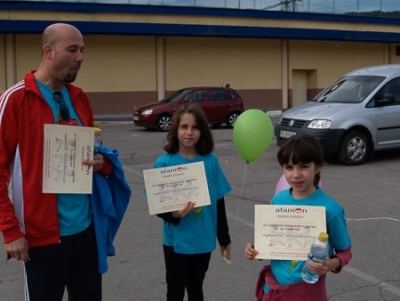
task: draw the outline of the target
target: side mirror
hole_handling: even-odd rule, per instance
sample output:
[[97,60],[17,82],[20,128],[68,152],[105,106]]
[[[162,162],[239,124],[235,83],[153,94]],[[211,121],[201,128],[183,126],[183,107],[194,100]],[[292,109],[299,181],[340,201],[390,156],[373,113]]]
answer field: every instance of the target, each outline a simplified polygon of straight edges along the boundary
[[377,98],[376,101],[376,106],[383,106],[387,105],[392,104],[395,102],[395,98],[394,98],[393,94],[383,94],[383,98]]

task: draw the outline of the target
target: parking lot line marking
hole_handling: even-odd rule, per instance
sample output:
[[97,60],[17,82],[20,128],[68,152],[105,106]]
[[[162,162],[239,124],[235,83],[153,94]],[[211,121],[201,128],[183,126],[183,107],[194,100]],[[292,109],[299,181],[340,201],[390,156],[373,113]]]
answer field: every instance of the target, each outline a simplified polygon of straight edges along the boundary
[[129,167],[125,166],[123,166],[123,169],[129,171],[129,172],[142,178],[143,178],[143,173],[135,170]]
[[251,228],[254,228],[254,223],[252,222],[247,221],[247,220],[237,216],[234,214],[227,212],[226,212],[228,217],[229,217],[235,220],[236,221],[241,223]]
[[379,279],[369,275],[359,270],[348,265],[346,266],[342,269],[349,273],[370,283],[379,285],[383,289],[389,291],[394,294],[398,296],[400,296],[400,289]]
[[360,221],[377,220],[385,220],[398,221],[400,220],[392,218],[386,217],[377,217],[373,218],[368,218],[356,219],[348,218],[347,221]]

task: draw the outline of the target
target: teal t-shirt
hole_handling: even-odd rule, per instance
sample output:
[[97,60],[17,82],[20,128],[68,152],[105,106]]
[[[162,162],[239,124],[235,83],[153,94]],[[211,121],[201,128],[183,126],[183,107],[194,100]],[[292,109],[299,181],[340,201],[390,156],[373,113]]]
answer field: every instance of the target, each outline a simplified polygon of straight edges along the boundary
[[[290,189],[284,190],[276,194],[271,201],[271,205],[292,205],[315,206],[322,206],[326,208],[326,215],[327,231],[329,235],[329,254],[334,256],[334,250],[345,250],[350,247],[351,243],[350,237],[347,230],[347,225],[343,208],[338,203],[323,192],[321,188],[318,188],[314,194],[302,199],[296,199],[292,197]],[[292,284],[297,282],[302,281],[301,273],[306,261],[290,260],[271,260],[270,264],[272,272],[279,284],[284,285]],[[269,287],[265,283],[264,288],[265,293],[269,292]]]
[[213,153],[206,155],[198,155],[192,159],[185,158],[178,153],[176,154],[166,154],[159,157],[154,164],[154,168],[158,168],[185,164],[199,162],[203,161],[205,169],[208,187],[211,201],[211,205],[196,208],[189,214],[185,217],[181,219],[179,225],[174,225],[164,221],[163,234],[163,244],[167,246],[173,246],[175,253],[188,254],[195,254],[212,252],[216,248],[217,226],[217,200],[225,196],[231,189],[231,187],[224,174],[219,164],[217,156]]
[[[65,236],[76,234],[86,229],[91,224],[91,219],[89,201],[89,196],[86,194],[57,194],[57,201],[59,217],[60,235]],[[54,91],[41,82],[36,80],[41,93],[50,107],[53,113],[55,124],[59,117],[59,105],[57,101],[53,99],[53,95]],[[71,101],[67,88],[64,86],[61,92],[64,98],[64,101],[68,107],[70,112],[70,117],[76,119],[81,126],[81,123]]]

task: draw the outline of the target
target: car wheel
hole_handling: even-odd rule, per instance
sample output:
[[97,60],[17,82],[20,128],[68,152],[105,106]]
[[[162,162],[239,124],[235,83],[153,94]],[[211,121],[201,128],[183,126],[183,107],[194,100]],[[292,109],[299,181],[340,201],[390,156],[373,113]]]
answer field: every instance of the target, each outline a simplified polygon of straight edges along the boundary
[[167,115],[162,115],[157,119],[156,123],[156,127],[161,131],[168,131],[170,127],[171,123],[171,116]]
[[367,136],[363,132],[359,131],[353,131],[346,134],[342,141],[341,145],[339,158],[342,163],[349,165],[358,165],[364,163],[368,156],[369,152],[369,142]]
[[226,123],[228,128],[233,128],[236,121],[240,114],[236,112],[233,112],[229,114],[227,118]]

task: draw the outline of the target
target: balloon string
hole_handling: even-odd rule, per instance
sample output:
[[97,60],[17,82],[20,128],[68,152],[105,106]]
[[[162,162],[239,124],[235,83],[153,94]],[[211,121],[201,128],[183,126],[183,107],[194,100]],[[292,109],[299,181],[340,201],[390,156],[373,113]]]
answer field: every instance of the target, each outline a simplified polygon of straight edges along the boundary
[[233,227],[231,233],[231,241],[233,238],[233,236],[236,225],[238,214],[239,209],[240,205],[241,197],[243,189],[245,179],[247,171],[247,167],[249,163],[250,162],[246,162],[245,168],[242,181],[239,197],[239,199],[237,205],[234,221]]

